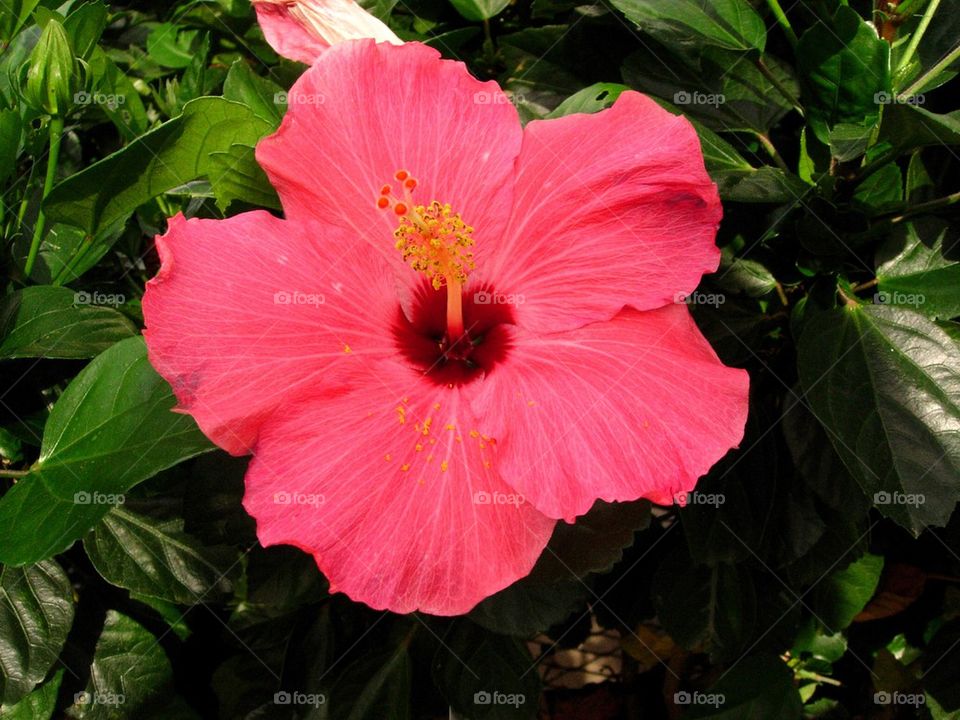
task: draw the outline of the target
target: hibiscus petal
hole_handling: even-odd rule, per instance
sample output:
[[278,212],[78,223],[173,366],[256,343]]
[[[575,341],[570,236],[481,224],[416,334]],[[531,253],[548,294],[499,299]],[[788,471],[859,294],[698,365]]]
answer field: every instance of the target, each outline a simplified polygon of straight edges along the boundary
[[398,44],[402,42],[384,23],[369,13],[353,0],[255,0],[253,4],[265,39],[279,55],[310,65],[331,45],[353,39],[371,38],[378,42],[388,42]]
[[461,389],[429,384],[419,374],[393,361],[370,366],[365,364],[354,373],[351,392],[315,396],[290,408],[264,426],[246,480],[245,508],[256,520],[261,544],[291,544],[313,553],[332,588],[374,608],[406,613],[418,610],[439,615],[463,614],[486,597],[528,574],[547,542],[555,523],[535,510],[504,483],[496,470],[496,445],[480,435]]
[[499,292],[522,295],[524,301],[518,308],[518,322],[534,332],[554,332],[613,317],[624,305],[651,310],[695,289],[702,274],[716,269],[720,255],[713,241],[722,212],[717,191],[706,173],[697,135],[687,120],[669,113],[641,94],[625,91],[611,108],[592,115],[579,114],[527,124],[517,167],[514,208],[508,231],[494,249],[478,248],[478,267]]
[[504,479],[547,516],[571,520],[589,510],[595,500],[627,501],[645,497],[668,503],[679,493],[691,490],[699,477],[742,439],[748,404],[748,374],[723,365],[698,330],[685,305],[672,305],[647,312],[625,309],[612,320],[541,338],[518,328],[511,356],[487,377],[473,407],[499,435],[501,471]]
[[398,224],[392,212],[379,210],[376,205],[382,185],[391,184],[394,194],[402,194],[393,174],[402,169],[411,173],[419,182],[412,199],[427,206],[434,199],[450,205],[475,231],[476,243],[492,242],[502,231],[509,214],[514,160],[519,152],[522,135],[517,113],[495,83],[475,80],[461,63],[439,59],[439,52],[416,42],[397,46],[354,40],[334,46],[295,83],[289,94],[290,106],[278,132],[257,144],[257,158],[279,193],[288,219],[314,217],[349,228],[385,253],[399,258],[392,235]]
[[[192,415],[209,438],[228,451],[239,455],[250,451],[265,414],[327,380],[325,373],[349,354],[383,356],[395,353],[390,327],[397,305],[392,272],[360,242],[336,228],[314,225],[293,225],[260,210],[219,221],[171,217],[168,232],[156,240],[163,267],[147,285],[143,306],[150,362],[172,386],[179,401],[179,409]],[[336,254],[328,251],[335,243],[340,248]]]

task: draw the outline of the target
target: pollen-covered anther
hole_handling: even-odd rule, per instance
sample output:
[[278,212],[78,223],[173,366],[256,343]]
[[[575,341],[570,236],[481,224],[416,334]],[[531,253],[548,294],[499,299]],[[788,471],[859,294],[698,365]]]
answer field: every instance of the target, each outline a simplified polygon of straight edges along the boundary
[[445,285],[465,283],[469,272],[475,268],[471,248],[474,243],[472,236],[473,228],[465,223],[459,214],[454,212],[450,205],[435,200],[426,205],[413,202],[412,194],[419,182],[405,170],[398,170],[393,177],[402,187],[403,197],[394,196],[392,185],[384,184],[376,205],[382,209],[392,208],[400,222],[394,233],[396,249],[402,253],[404,260],[415,270],[425,275],[438,290]]

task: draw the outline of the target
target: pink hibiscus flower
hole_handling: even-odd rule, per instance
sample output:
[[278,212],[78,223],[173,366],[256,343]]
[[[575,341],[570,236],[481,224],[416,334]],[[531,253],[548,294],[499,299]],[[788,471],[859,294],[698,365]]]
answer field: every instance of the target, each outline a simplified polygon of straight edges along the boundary
[[371,38],[377,41],[398,44],[402,42],[387,25],[367,12],[353,0],[253,0],[253,5],[266,40],[277,53],[285,57],[311,65],[325,49],[336,43],[352,39]]
[[606,111],[520,125],[516,111],[495,83],[475,80],[461,63],[440,60],[437,51],[416,43],[395,46],[360,39],[332,46],[297,82],[281,128],[257,146],[257,157],[281,196],[285,220],[259,210],[218,221],[175,217],[157,244],[162,266],[142,301],[150,359],[206,434],[231,454],[252,453],[244,500],[264,545],[292,544],[312,553],[334,589],[381,610],[457,615],[531,571],[558,519],[573,521],[597,501],[673,500],[741,439],[747,411],[748,375],[721,363],[675,296],[692,290],[719,262],[713,239],[721,213],[717,191],[705,172],[694,128],[638,93],[626,92]]

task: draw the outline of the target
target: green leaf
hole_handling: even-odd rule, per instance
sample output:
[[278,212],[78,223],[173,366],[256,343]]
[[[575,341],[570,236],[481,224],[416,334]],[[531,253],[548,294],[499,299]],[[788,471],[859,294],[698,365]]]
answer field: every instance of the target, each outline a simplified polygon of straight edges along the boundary
[[24,357],[67,358],[90,358],[105,350],[118,341],[136,335],[138,330],[129,319],[112,307],[93,303],[97,300],[123,302],[122,297],[103,293],[75,292],[67,288],[47,286],[33,286],[14,292],[0,300],[0,359]]
[[[776,656],[756,655],[739,661],[721,676],[720,680],[703,695],[722,698],[722,702],[714,704],[707,702],[691,704],[683,718],[710,718],[714,720],[741,720],[754,719],[799,720],[802,716],[802,705],[789,668]],[[689,702],[696,700],[696,696],[689,692]]]
[[717,564],[711,567],[693,565],[684,554],[677,552],[664,561],[655,575],[653,599],[659,619],[667,633],[679,644],[689,650],[695,650],[705,646],[715,660],[732,659],[746,645],[757,619],[757,599],[750,570],[742,565]]
[[[621,69],[624,80],[630,86],[673,103],[674,108],[720,132],[744,131],[765,132],[792,109],[791,105],[754,63],[745,60],[742,54],[714,47],[707,47],[699,50],[696,65],[686,65],[679,61],[671,62],[670,73],[663,73],[662,55],[670,52],[670,47],[658,48],[650,46],[640,48],[628,56]],[[800,92],[791,67],[771,56],[764,58],[766,67],[780,85],[795,96]]]
[[841,5],[834,16],[831,27],[819,22],[803,34],[797,46],[797,56],[808,120],[817,137],[826,144],[830,143],[829,130],[842,123],[871,127],[878,121],[881,104],[891,91],[889,44],[878,36],[874,27],[863,20],[854,9]]
[[635,502],[607,503],[598,500],[589,511],[570,524],[564,522],[558,523],[548,544],[532,573],[543,579],[564,580],[581,577],[593,572],[607,572],[622,558],[623,549],[632,545],[635,533],[649,526],[651,515],[650,501],[640,500]]
[[540,693],[540,681],[534,660],[525,646],[518,640],[489,632],[466,620],[456,620],[450,632],[444,638],[444,645],[439,648],[433,664],[435,683],[454,710],[473,720],[510,720],[536,717]]
[[530,638],[567,618],[579,607],[583,607],[586,613],[586,600],[590,596],[587,583],[580,580],[564,580],[547,581],[532,573],[479,603],[468,615],[472,621],[491,631],[521,638]]
[[867,553],[844,568],[831,573],[815,587],[811,604],[815,617],[824,624],[829,632],[834,633],[846,628],[866,605],[873,596],[879,582],[884,563],[884,557]]
[[0,700],[4,706],[20,701],[44,678],[60,653],[72,624],[74,615],[73,589],[69,580],[59,565],[54,560],[46,560],[24,568],[0,566],[0,694]]
[[892,305],[910,304],[919,312],[934,318],[949,319],[960,315],[960,262],[957,229],[942,219],[927,216],[904,223],[897,227],[889,241],[880,251],[881,262],[877,269],[880,293],[877,298]]
[[50,680],[40,686],[14,705],[10,706],[0,706],[0,717],[4,720],[50,720],[55,710],[58,693],[65,671],[61,669],[56,672]]
[[97,641],[87,683],[84,690],[76,695],[67,715],[78,720],[113,720],[117,718],[139,718],[156,717],[155,710],[168,703],[172,681],[172,671],[168,658],[155,636],[133,620],[113,610],[108,610],[102,633]]
[[16,109],[0,109],[0,184],[13,175],[16,169],[16,163],[19,152],[22,128],[20,114]]
[[97,571],[109,582],[137,593],[184,605],[191,605],[201,602],[216,602],[231,594],[240,569],[237,549],[224,546],[206,546],[196,538],[184,532],[184,523],[179,502],[172,504],[155,499],[129,502],[112,508],[84,540],[84,548]]
[[895,209],[903,203],[903,177],[899,166],[895,163],[891,162],[872,174],[858,186],[852,197],[852,205],[867,214],[876,214],[888,210]]
[[64,27],[69,35],[76,55],[85,60],[89,59],[95,48],[107,23],[108,9],[106,5],[101,2],[89,2],[81,5],[72,10],[64,22]]
[[614,103],[622,92],[629,89],[626,85],[615,83],[606,83],[600,82],[589,86],[575,93],[566,99],[556,108],[545,117],[550,118],[556,118],[576,113],[590,114],[608,107]]
[[898,104],[885,105],[878,141],[889,143],[894,149],[904,152],[926,146],[960,145],[960,110],[945,114],[936,114],[914,105]]
[[208,173],[214,181],[212,185],[218,207],[224,212],[233,201],[238,200],[255,206],[282,209],[279,198],[263,170],[256,161],[253,145],[233,144],[228,151],[218,151],[210,153]]
[[331,720],[408,720],[412,717],[410,703],[412,670],[406,642],[401,642],[393,652],[388,654],[379,653],[360,659],[347,668],[331,688],[329,702],[329,716]]
[[0,561],[21,566],[65,550],[103,517],[129,488],[180,461],[213,448],[189,416],[170,412],[176,402],[167,383],[150,367],[142,338],[131,338],[118,343],[97,357],[72,381],[52,409],[44,432],[40,456],[28,475],[15,484],[0,500],[0,523],[8,532],[0,551]]
[[765,46],[766,30],[762,19],[745,0],[673,0],[666,2],[659,0],[612,0],[612,4],[620,10],[643,30],[665,44],[697,45],[708,44],[731,50],[751,50],[762,52]]
[[505,9],[511,0],[449,0],[455,9],[466,19],[476,22],[487,20],[497,15]]
[[283,114],[281,109],[285,103],[281,101],[286,99],[287,93],[281,86],[269,79],[256,75],[248,63],[242,60],[237,60],[232,64],[224,82],[223,95],[225,99],[239,102],[247,106],[261,119],[271,124],[274,129],[279,126]]
[[839,456],[881,512],[918,535],[926,525],[945,525],[960,495],[960,354],[957,344],[937,325],[917,313],[894,307],[874,305],[843,308],[807,315],[799,341],[798,360],[801,384],[816,416],[824,424]]
[[166,67],[173,68],[185,68],[189,66],[195,57],[195,47],[200,33],[196,30],[183,29],[171,23],[161,23],[153,28],[149,34],[146,43],[147,51],[153,60]]
[[746,258],[737,257],[728,245],[722,250],[720,266],[717,271],[716,278],[717,284],[725,290],[735,294],[744,294],[750,297],[762,297],[776,290],[777,281],[771,272],[759,262]]
[[207,97],[188,102],[181,115],[156,128],[120,150],[65,180],[55,187],[44,203],[49,221],[68,223],[84,229],[88,234],[95,234],[98,229],[128,215],[141,205],[153,198],[199,177],[207,177],[215,188],[225,178],[222,167],[211,161],[210,156],[218,152],[229,152],[235,144],[252,146],[273,128],[269,123],[261,119],[247,106],[221,98]]

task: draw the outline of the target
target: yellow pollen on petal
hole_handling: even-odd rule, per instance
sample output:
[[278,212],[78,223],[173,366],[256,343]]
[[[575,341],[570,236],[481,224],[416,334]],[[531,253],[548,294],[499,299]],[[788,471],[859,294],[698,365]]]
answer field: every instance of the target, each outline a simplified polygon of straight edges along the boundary
[[403,472],[407,472],[409,470],[410,466],[410,464],[408,463],[404,463],[406,464],[401,465],[401,469]]
[[442,472],[446,472],[448,469],[448,462],[445,460],[441,462],[440,468]]
[[352,351],[349,345],[348,344],[344,344],[344,349],[343,347],[344,353],[348,354],[352,352]]

